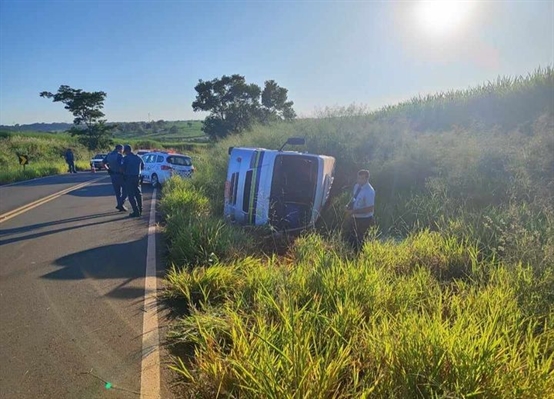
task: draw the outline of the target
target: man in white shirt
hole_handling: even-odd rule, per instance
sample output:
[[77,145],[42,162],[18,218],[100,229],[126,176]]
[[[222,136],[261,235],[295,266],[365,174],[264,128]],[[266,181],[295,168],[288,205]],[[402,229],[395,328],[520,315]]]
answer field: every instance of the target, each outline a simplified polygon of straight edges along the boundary
[[349,222],[348,241],[353,245],[356,250],[360,250],[362,246],[367,230],[374,225],[374,209],[375,191],[369,183],[370,174],[368,170],[359,170],[357,177],[357,183],[354,187],[353,192],[353,196],[347,207],[347,214],[350,218]]

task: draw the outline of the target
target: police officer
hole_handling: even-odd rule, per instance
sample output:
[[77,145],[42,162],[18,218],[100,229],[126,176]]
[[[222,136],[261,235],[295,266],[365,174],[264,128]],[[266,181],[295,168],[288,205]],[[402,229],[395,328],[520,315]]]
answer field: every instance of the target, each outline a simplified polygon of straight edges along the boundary
[[350,218],[349,222],[348,241],[353,245],[355,249],[359,251],[363,244],[366,233],[370,227],[374,225],[374,211],[375,191],[369,182],[370,174],[369,170],[360,170],[357,175],[357,183],[354,187],[353,192],[353,196],[347,207],[346,213]]
[[127,211],[127,208],[123,205],[127,196],[121,168],[122,168],[123,156],[122,157],[123,145],[117,144],[114,150],[107,155],[103,160],[103,164],[108,170],[114,190],[117,203],[116,208],[121,212]]
[[69,171],[69,173],[77,173],[76,171],[74,162],[75,158],[72,149],[68,148],[64,154],[64,157],[68,165]]
[[122,170],[129,201],[134,212],[129,215],[131,217],[139,217],[142,213],[142,195],[140,185],[140,172],[145,167],[141,157],[133,153],[130,145],[125,145],[124,150],[125,156],[122,163]]

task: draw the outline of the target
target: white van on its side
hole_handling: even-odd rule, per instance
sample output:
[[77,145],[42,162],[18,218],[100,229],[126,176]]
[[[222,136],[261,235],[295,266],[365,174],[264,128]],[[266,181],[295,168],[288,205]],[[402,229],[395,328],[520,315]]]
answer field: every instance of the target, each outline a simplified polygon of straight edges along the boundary
[[249,148],[229,148],[230,157],[225,188],[225,198],[224,215],[227,220],[240,224],[261,225],[268,224],[280,231],[285,230],[289,231],[313,226],[328,198],[333,179],[335,161],[334,157],[299,152]]

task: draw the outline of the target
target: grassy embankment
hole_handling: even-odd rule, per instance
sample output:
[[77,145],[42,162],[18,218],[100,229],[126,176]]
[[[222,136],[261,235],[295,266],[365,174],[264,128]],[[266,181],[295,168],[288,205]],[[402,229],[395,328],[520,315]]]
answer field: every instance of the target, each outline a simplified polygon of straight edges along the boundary
[[[182,313],[174,322],[169,338],[177,356],[173,367],[181,377],[181,392],[185,397],[298,398],[408,398],[415,397],[554,398],[554,103],[554,71],[548,68],[519,79],[504,79],[462,92],[443,93],[411,101],[373,113],[353,108],[327,111],[317,119],[259,128],[248,134],[223,141],[195,160],[200,172],[191,181],[173,180],[165,187],[161,206],[166,218],[166,235],[173,267],[168,276],[167,299]],[[295,240],[284,257],[272,254],[258,232],[223,225],[221,218],[228,146],[246,144],[276,149],[289,136],[307,137],[307,151],[332,155],[338,160],[331,206],[324,212],[319,230]],[[371,181],[377,192],[376,215],[378,226],[359,255],[353,254],[341,239],[342,210],[348,198],[347,190],[361,167],[371,170]]]
[[[32,132],[0,132],[0,184],[8,183],[67,172],[67,166],[64,161],[63,154],[66,148],[71,147],[76,155],[76,169],[81,170],[90,170],[90,159],[96,152],[89,151],[74,138],[64,133]],[[135,139],[130,136],[123,138],[116,137],[113,141],[131,145],[136,149],[169,149],[179,152],[195,153],[200,149],[207,147],[208,143],[195,143],[183,141],[166,142],[155,140],[150,137],[135,136]],[[23,169],[18,162],[17,153],[29,155],[30,163]],[[183,129],[189,128],[193,129],[185,133],[190,135],[197,134],[199,122],[195,122],[190,128],[187,124]],[[161,136],[157,139],[167,139],[176,140],[176,136]],[[111,149],[103,149],[104,153]]]
[[[84,170],[89,169],[90,154],[88,150],[69,136],[61,134],[37,133],[26,133],[0,132],[0,184],[8,183],[61,173],[66,173],[68,169],[63,157],[65,150],[70,147],[75,153],[77,170]],[[29,155],[29,164],[23,169],[18,162],[17,153]]]

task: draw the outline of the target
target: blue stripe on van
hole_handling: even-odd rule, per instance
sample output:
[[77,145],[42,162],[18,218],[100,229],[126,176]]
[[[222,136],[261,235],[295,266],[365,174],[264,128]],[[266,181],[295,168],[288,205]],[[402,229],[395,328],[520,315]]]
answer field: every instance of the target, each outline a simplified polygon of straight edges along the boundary
[[254,199],[252,213],[252,220],[251,222],[254,226],[256,223],[256,217],[258,201],[260,179],[261,177],[261,170],[265,151],[260,151],[259,157],[258,157],[256,165],[256,177],[254,195]]

